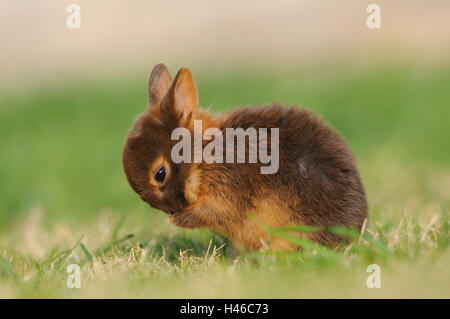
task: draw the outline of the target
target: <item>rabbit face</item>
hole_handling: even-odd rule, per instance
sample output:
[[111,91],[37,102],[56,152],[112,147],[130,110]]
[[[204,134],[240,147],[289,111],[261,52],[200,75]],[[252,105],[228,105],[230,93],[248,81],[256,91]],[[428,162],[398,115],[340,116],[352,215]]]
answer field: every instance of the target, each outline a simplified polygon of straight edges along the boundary
[[186,203],[183,192],[183,182],[184,178],[181,173],[183,164],[179,165],[173,164],[170,158],[170,149],[171,147],[170,132],[159,123],[146,116],[140,117],[130,132],[123,151],[123,164],[126,176],[132,188],[142,199],[153,207],[161,210],[169,214],[179,211]]
[[153,207],[161,210],[169,214],[173,214],[182,210],[186,207],[185,188],[186,176],[190,165],[186,163],[175,164],[171,159],[171,150],[174,143],[171,139],[171,133],[175,128],[187,125],[197,105],[197,94],[192,80],[192,76],[188,70],[182,69],[178,74],[173,83],[169,72],[164,65],[158,65],[153,70],[148,84],[149,96],[149,107],[147,112],[138,117],[128,134],[122,154],[122,160],[125,173],[132,188],[142,199]]

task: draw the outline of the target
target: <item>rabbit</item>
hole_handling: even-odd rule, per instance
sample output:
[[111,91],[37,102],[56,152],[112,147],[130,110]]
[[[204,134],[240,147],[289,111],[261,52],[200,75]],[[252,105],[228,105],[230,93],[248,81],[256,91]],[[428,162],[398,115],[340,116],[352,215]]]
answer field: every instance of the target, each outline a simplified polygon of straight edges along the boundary
[[[340,135],[309,110],[295,106],[288,107],[276,102],[270,105],[245,107],[232,110],[223,114],[214,115],[198,108],[198,95],[192,74],[186,67],[180,70],[173,81],[169,71],[164,64],[157,64],[152,71],[148,84],[148,109],[136,119],[126,138],[122,155],[123,166],[128,182],[141,199],[153,207],[167,213],[172,224],[185,228],[195,228],[206,227],[224,235],[240,250],[253,251],[269,249],[281,251],[299,249],[289,241],[272,234],[268,235],[264,224],[273,227],[296,226],[318,226],[319,230],[311,232],[295,232],[295,235],[321,245],[333,247],[342,242],[342,238],[336,234],[325,230],[326,226],[339,226],[353,228],[359,231],[368,214],[366,195],[352,153]],[[171,158],[172,150],[177,141],[172,139],[172,132],[180,127],[192,132],[194,128],[194,121],[201,121],[203,133],[207,128],[217,128],[222,131],[228,128],[278,128],[279,169],[275,174],[262,174],[260,170],[262,163],[190,162],[175,163]],[[249,152],[248,145],[244,152]]]

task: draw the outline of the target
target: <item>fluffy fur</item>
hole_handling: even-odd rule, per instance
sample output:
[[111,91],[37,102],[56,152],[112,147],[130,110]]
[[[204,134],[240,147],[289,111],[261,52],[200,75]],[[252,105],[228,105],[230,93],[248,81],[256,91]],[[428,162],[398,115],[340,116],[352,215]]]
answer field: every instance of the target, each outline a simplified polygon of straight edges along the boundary
[[[167,68],[160,63],[153,69],[149,82],[149,109],[139,117],[128,134],[123,151],[123,166],[130,185],[141,198],[152,206],[169,214],[171,223],[184,228],[208,227],[229,237],[237,247],[249,250],[267,248],[267,235],[261,224],[267,224],[276,227],[292,225],[323,226],[336,225],[360,229],[367,214],[366,196],[351,152],[341,136],[309,111],[295,106],[287,107],[277,103],[271,105],[240,108],[225,114],[214,116],[205,111],[197,110],[198,98],[191,72],[182,68],[173,81]],[[178,141],[171,141],[171,131],[179,126],[193,130],[193,119],[202,119],[203,131],[209,127],[228,128],[279,128],[279,153],[280,165],[277,174],[260,174],[260,164],[222,163],[188,163],[174,164],[171,160],[171,148]],[[298,234],[318,243],[331,246],[339,242],[339,236],[325,231]],[[274,237],[270,240],[270,248],[278,250],[293,249],[292,245],[282,239]],[[155,182],[153,175],[155,167],[166,165],[168,172],[164,183]]]

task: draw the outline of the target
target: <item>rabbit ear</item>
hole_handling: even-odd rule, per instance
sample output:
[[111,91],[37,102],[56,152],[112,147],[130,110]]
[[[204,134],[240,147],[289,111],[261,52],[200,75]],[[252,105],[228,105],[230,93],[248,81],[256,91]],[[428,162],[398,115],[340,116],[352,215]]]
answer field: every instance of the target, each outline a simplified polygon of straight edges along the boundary
[[151,107],[159,104],[163,98],[167,93],[172,83],[172,78],[168,69],[164,64],[160,63],[154,67],[151,73],[150,78],[148,84],[148,92],[149,106]]
[[171,94],[173,94],[173,103],[175,110],[185,118],[196,110],[198,105],[198,99],[197,90],[193,78],[192,74],[188,68],[182,68],[178,73],[175,79],[171,89]]

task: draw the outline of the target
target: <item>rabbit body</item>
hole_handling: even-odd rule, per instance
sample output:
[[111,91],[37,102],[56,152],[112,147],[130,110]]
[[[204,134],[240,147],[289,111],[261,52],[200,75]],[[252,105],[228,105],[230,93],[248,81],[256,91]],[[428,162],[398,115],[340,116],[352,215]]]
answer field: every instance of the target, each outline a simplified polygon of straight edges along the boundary
[[[287,107],[277,103],[265,106],[244,107],[216,116],[197,108],[198,99],[191,73],[186,69],[181,70],[173,82],[165,66],[159,64],[152,73],[149,84],[149,110],[140,116],[128,134],[123,153],[123,164],[129,183],[143,200],[169,214],[171,223],[184,228],[208,227],[227,236],[236,247],[252,251],[269,247],[275,250],[296,249],[290,242],[276,236],[268,237],[264,224],[274,227],[298,225],[305,226],[338,226],[351,227],[360,230],[367,213],[366,197],[352,153],[340,135],[310,111],[293,106]],[[217,128],[221,131],[231,128],[278,128],[279,169],[273,174],[261,174],[261,163],[205,163],[182,163],[176,164],[171,161],[171,149],[176,142],[171,139],[171,132],[178,127],[185,127],[192,132],[194,120],[201,120],[203,132],[210,128]],[[312,232],[294,234],[324,245],[333,246],[341,240],[338,235],[323,230]],[[244,152],[249,152],[249,142]],[[164,175],[164,181],[158,181]]]

